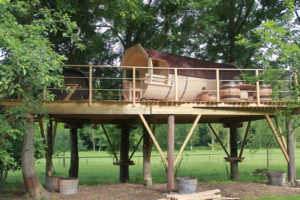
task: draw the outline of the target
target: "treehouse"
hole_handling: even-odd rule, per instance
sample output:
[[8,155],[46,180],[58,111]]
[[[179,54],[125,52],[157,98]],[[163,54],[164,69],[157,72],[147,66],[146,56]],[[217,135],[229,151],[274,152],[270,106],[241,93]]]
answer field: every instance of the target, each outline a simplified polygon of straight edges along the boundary
[[[217,75],[215,69],[234,69],[231,71],[222,71],[220,74],[219,79],[222,83],[229,84],[227,87],[234,87],[238,83],[233,80],[239,76],[239,71],[232,71],[237,68],[236,66],[228,64],[222,64],[181,56],[171,54],[143,48],[140,44],[134,46],[126,51],[121,64],[123,66],[132,66],[137,67],[133,75],[133,68],[124,68],[123,73],[123,95],[126,100],[132,100],[132,95],[133,87],[135,87],[135,97],[141,100],[145,99],[168,100],[181,100],[185,101],[192,100],[206,100],[217,101]],[[229,95],[231,94],[225,94],[222,96]],[[134,81],[135,86],[132,85]]]

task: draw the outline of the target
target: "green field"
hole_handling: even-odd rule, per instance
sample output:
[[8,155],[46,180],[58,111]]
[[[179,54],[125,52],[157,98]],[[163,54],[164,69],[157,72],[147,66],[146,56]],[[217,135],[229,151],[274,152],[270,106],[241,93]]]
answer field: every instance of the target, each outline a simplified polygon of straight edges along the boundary
[[[224,183],[229,182],[227,171],[230,171],[229,164],[225,162],[223,158],[226,155],[221,151],[199,150],[195,151],[186,151],[177,175],[178,177],[187,176],[197,177],[199,181]],[[118,183],[119,177],[119,166],[112,165],[113,159],[111,156],[107,158],[80,158],[79,173],[79,181],[80,185],[88,185],[114,183]],[[245,160],[239,164],[240,181],[245,182],[260,182],[267,180],[261,177],[250,176],[251,172],[258,168],[266,168],[266,157],[265,150],[261,150],[251,154],[247,149],[244,154]],[[151,165],[153,180],[154,183],[162,183],[166,181],[166,175],[162,161],[157,152],[153,152],[153,155],[151,159]],[[142,161],[141,152],[137,152],[133,159],[136,164],[134,166],[130,166],[130,182],[135,183],[142,183],[143,181]],[[279,149],[271,149],[270,164],[270,171],[286,171],[287,167],[285,160]],[[21,186],[23,183],[22,175],[21,171],[9,172],[9,173],[6,183],[1,185],[2,188],[12,188]],[[65,168],[63,165],[63,159],[54,158],[55,176],[66,177],[68,176],[69,163],[70,161],[67,157]],[[43,185],[45,182],[45,159],[36,160],[36,169],[39,179]],[[80,157],[110,156],[105,152],[79,152]],[[300,159],[300,152],[296,156],[296,162],[299,163]],[[300,168],[297,168],[297,173],[300,174]],[[69,156],[68,152],[65,156]]]

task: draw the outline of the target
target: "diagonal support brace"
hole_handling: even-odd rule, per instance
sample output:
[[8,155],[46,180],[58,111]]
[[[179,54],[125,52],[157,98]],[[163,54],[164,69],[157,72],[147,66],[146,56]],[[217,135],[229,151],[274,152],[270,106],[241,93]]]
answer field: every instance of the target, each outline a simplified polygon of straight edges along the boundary
[[228,157],[228,158],[231,157],[225,147],[220,139],[213,128],[209,122],[208,124],[209,126],[216,138],[220,144],[222,148]]
[[287,162],[289,163],[289,156],[282,142],[280,137],[277,132],[271,120],[269,115],[265,115],[266,118],[273,133],[277,141],[278,142],[282,152],[284,155]]
[[174,167],[176,164],[179,160],[189,140],[193,133],[193,132],[197,125],[201,117],[201,114],[198,114],[189,132],[186,137],[185,141],[184,142],[182,145],[180,150],[176,157],[175,161],[174,162]]
[[168,166],[168,162],[161,149],[158,143],[151,130],[147,122],[142,114],[139,114],[140,117],[145,127],[153,142],[160,154],[166,166],[167,168]]
[[251,123],[251,121],[249,121],[247,125],[246,131],[244,137],[240,152],[239,157],[240,160],[242,157],[243,151],[246,144],[247,138]]

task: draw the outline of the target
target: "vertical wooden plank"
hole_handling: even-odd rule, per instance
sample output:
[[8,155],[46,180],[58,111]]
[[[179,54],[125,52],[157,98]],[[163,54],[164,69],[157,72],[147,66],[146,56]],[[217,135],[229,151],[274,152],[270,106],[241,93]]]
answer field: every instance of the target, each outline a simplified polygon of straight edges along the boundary
[[92,106],[92,88],[93,90],[92,86],[93,88],[92,83],[92,66],[89,66],[89,106]]
[[274,127],[272,122],[269,116],[270,115],[265,115],[266,118],[273,133],[274,134],[277,141],[280,147],[283,154],[284,154],[285,158],[289,164],[289,157],[285,148],[284,149],[284,145],[283,145],[277,132],[276,131],[275,127]]
[[168,118],[168,142],[167,147],[168,155],[168,159],[167,178],[168,180],[167,184],[167,188],[169,192],[170,192],[174,191],[175,187],[174,178],[174,139],[175,123],[175,119],[174,115],[169,115]]
[[201,114],[198,114],[190,130],[185,139],[184,143],[183,143],[179,152],[176,157],[174,164],[175,166],[176,164],[179,160],[189,140],[192,135],[192,134],[198,123],[201,117]]
[[216,69],[216,74],[217,88],[217,92],[216,90],[217,94],[217,100],[219,103],[220,99],[220,82],[219,73],[219,69]]
[[134,66],[132,72],[133,72],[133,76],[132,76],[133,78],[132,82],[133,80],[133,90],[132,93],[133,91],[132,96],[133,97],[132,102],[134,107],[136,103],[136,69]]
[[175,101],[178,101],[178,87],[177,72],[177,68],[175,68],[174,71],[174,87]]
[[256,86],[256,94],[257,92],[256,96],[257,100],[257,104],[260,105],[260,90],[259,75],[259,71],[260,70],[256,69],[256,76],[258,80],[257,79]]

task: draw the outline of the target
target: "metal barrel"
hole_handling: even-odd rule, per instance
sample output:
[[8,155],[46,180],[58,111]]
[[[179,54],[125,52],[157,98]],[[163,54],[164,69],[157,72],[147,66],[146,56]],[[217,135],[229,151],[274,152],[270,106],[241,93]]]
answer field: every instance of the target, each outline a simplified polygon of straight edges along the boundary
[[196,192],[197,186],[197,178],[185,177],[183,178],[177,178],[177,183],[178,193],[183,194],[191,194]]
[[285,185],[286,177],[286,173],[284,172],[268,172],[267,174],[269,182],[270,185],[274,185],[283,186]]
[[73,194],[77,192],[78,186],[78,178],[72,177],[70,178],[60,178],[59,181],[59,192],[62,194]]
[[220,95],[221,100],[225,102],[236,102],[240,101],[241,92],[240,89],[239,82],[229,81],[223,81],[221,86]]
[[58,185],[59,177],[47,176],[46,177],[46,190],[51,191],[58,191]]

